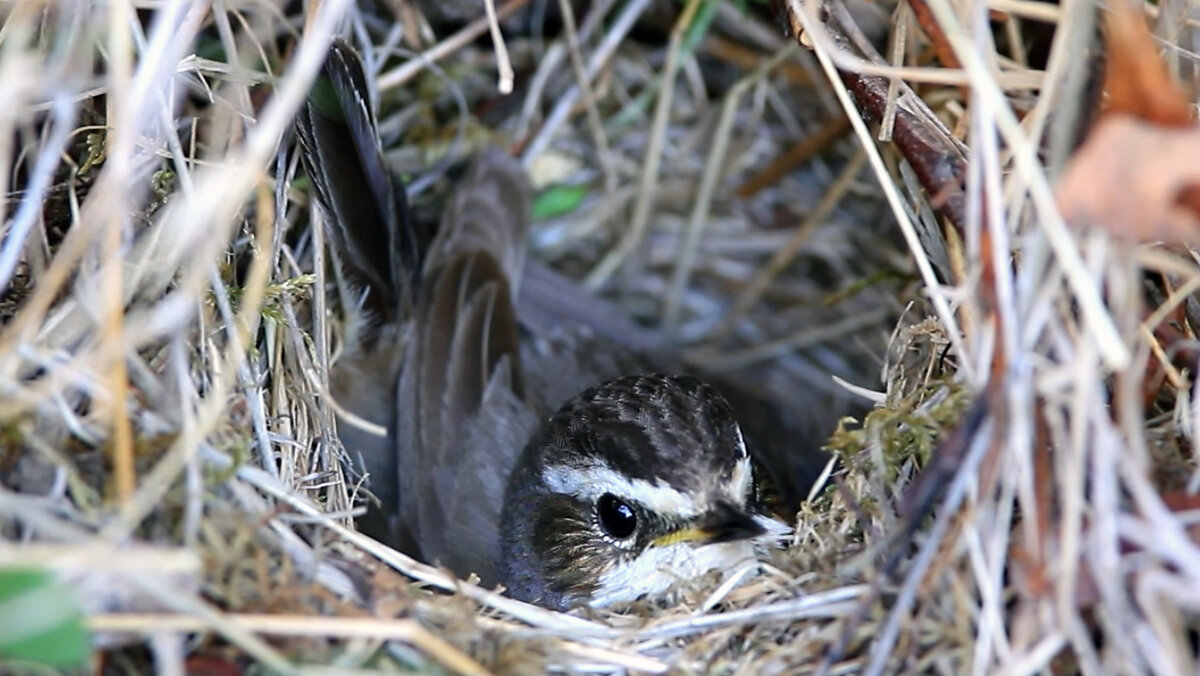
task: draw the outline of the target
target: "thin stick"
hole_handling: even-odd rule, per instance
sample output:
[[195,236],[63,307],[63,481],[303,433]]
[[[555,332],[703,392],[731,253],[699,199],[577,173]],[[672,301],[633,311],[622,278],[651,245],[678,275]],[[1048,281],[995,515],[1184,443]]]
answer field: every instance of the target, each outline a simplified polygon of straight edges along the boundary
[[851,127],[845,115],[839,114],[835,119],[822,125],[817,131],[801,140],[740,186],[736,192],[737,198],[748,199],[781,180],[785,174],[806,162],[833,141],[841,137]]
[[[414,620],[341,617],[319,617],[288,615],[243,614],[224,614],[222,620],[249,632],[279,636],[355,638],[403,641],[419,648],[444,667],[456,673],[483,676],[490,673],[478,663],[441,638],[431,633]],[[203,618],[187,615],[122,613],[94,615],[86,619],[91,631],[131,632],[150,634],[163,632],[190,633],[210,631],[214,628]]]
[[[894,34],[890,37],[892,44],[891,62],[893,66],[899,67],[903,66],[907,42],[907,32],[910,18],[913,14],[914,2],[919,2],[919,0],[899,4],[895,14],[895,27]],[[882,142],[890,142],[894,131],[898,97],[900,90],[900,81],[896,79],[889,80],[884,110],[881,116],[880,130],[877,138]],[[953,66],[957,64],[947,64]]]
[[863,597],[868,585],[853,585],[811,594],[795,599],[751,607],[733,611],[696,616],[654,624],[638,632],[636,636],[640,640],[672,638],[698,633],[716,628],[783,620],[794,620],[809,617],[837,617]]
[[976,377],[958,326],[946,295],[941,291],[939,282],[914,226],[908,216],[907,210],[869,130],[837,73],[829,49],[836,49],[816,18],[797,0],[788,0],[788,8],[808,32],[818,31],[822,39],[816,40],[817,45],[816,54],[866,153],[886,198],[909,247],[935,309],[957,354],[963,357],[959,365],[968,382],[976,383]]
[[[631,0],[612,23],[599,47],[593,51],[587,66],[587,80],[594,79],[607,62],[641,15],[650,6],[650,0]],[[527,166],[543,152],[559,129],[567,120],[581,91],[579,85],[574,85],[559,100],[534,138],[530,142],[522,155],[522,162]]]
[[778,65],[795,54],[798,47],[794,44],[789,44],[761,64],[756,70],[739,80],[726,95],[714,134],[714,138],[688,222],[668,289],[663,316],[663,324],[669,330],[675,330],[679,324],[684,291],[690,279],[718,183],[724,172],[729,143],[735,117],[742,98],[749,89],[764,78]]
[[569,0],[559,0],[559,5],[562,15],[567,51],[585,109],[590,132],[597,147],[597,154],[605,179],[604,184],[606,197],[611,199],[612,193],[616,190],[618,178],[613,162],[607,136],[603,127],[603,122],[596,104],[596,98],[592,91],[590,78],[582,57],[579,38],[575,24],[574,12]]
[[[378,88],[381,92],[408,82],[430,64],[448,56],[471,42],[490,29],[492,22],[505,19],[529,2],[529,0],[510,0],[495,10],[495,16],[490,15],[476,20],[465,26],[458,32],[398,67],[386,73],[381,73],[377,81]],[[501,73],[501,87],[503,84],[503,73]]]
[[[100,273],[103,323],[100,348],[107,366],[107,413],[113,434],[109,443],[117,501],[121,504],[128,503],[135,489],[135,473],[133,457],[133,433],[127,403],[129,389],[123,346],[124,307],[121,270],[122,262],[121,250],[124,227],[127,191],[122,186],[106,220],[103,244],[105,254]],[[107,100],[109,128],[106,171],[122,177],[132,174],[133,133],[139,122],[130,117],[136,112],[130,104],[132,81],[132,39],[130,33],[132,9],[126,1],[116,0],[109,5],[107,42],[109,80],[112,88]]]
[[760,343],[744,350],[730,353],[710,349],[689,351],[685,354],[690,362],[704,365],[705,370],[715,373],[733,371],[807,347],[837,340],[878,325],[889,313],[888,308],[876,308],[847,316],[838,321],[791,333],[779,339]]
[[[724,336],[733,329],[737,322],[761,297],[772,281],[785,267],[791,263],[807,241],[847,193],[866,161],[866,153],[859,150],[825,192],[820,201],[795,230],[784,245],[778,249],[767,264],[761,267],[755,277],[739,296],[724,320],[714,331],[715,336]],[[842,117],[838,120],[845,124],[846,118]]]
[[662,76],[662,84],[657,102],[644,160],[639,193],[631,223],[619,245],[605,256],[586,278],[586,286],[593,289],[603,285],[637,248],[644,238],[657,190],[659,169],[662,161],[662,149],[669,120],[675,80],[680,65],[683,37],[700,7],[702,0],[690,0],[672,28],[667,51],[667,57]]
[[506,45],[499,25],[494,0],[484,0],[487,20],[492,39],[497,62],[498,78],[497,88],[500,93],[504,95],[510,94],[513,90],[514,84],[514,72],[509,57]]
[[[819,25],[814,28],[805,22],[803,35],[806,40],[810,39],[814,48],[818,50],[828,50],[830,57],[838,69],[865,75],[896,79],[917,83],[960,86],[969,84],[972,78],[967,69],[894,66],[874,63],[846,50],[837,49],[827,31]],[[1037,90],[1043,86],[1045,78],[1044,71],[1022,70],[991,72],[995,85],[1004,90],[1017,91]],[[794,0],[788,0],[788,7],[793,6]]]

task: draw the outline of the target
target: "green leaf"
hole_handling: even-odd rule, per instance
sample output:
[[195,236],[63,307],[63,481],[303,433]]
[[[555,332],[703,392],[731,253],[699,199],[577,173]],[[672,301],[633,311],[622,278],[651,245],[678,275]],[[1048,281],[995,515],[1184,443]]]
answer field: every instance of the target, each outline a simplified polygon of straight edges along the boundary
[[63,669],[76,669],[87,665],[91,650],[88,632],[84,623],[84,613],[72,589],[46,571],[28,568],[0,568],[0,660],[19,661]]
[[533,206],[533,220],[540,220],[548,219],[568,213],[578,208],[587,193],[587,187],[582,185],[557,185],[544,190],[535,200]]

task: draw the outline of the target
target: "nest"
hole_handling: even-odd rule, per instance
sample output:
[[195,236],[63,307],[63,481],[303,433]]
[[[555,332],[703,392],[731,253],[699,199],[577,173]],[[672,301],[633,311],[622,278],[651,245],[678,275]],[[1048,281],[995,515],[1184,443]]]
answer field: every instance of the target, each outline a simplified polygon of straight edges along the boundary
[[[8,190],[0,255],[0,505],[0,659],[114,673],[269,670],[285,673],[445,672],[1008,673],[1196,673],[1200,576],[1194,394],[1197,200],[1192,103],[1177,82],[1195,80],[1193,9],[1006,1],[957,9],[947,2],[723,4],[713,1],[576,5],[511,0],[488,11],[420,1],[282,3],[155,2],[151,8],[26,1],[0,8],[0,183]],[[337,428],[351,423],[328,394],[329,371],[357,328],[345,319],[354,301],[332,271],[288,131],[335,33],[353,37],[375,79],[387,161],[408,180],[415,210],[435,212],[452,184],[449,168],[489,143],[519,153],[539,191],[531,254],[675,342],[689,364],[762,386],[799,414],[813,411],[840,465],[798,515],[792,543],[756,566],[686,583],[665,600],[563,614],[525,605],[393,551],[353,530],[366,488],[347,472]],[[32,603],[55,609],[50,620],[12,613]],[[837,420],[869,400],[871,412]]]

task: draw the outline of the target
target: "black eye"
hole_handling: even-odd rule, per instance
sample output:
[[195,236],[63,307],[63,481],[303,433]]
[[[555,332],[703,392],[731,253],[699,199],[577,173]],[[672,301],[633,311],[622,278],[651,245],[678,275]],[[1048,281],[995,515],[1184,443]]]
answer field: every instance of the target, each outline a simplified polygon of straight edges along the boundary
[[598,499],[596,506],[599,523],[604,532],[615,538],[622,539],[629,537],[635,530],[637,523],[636,514],[632,507],[613,495],[606,493]]

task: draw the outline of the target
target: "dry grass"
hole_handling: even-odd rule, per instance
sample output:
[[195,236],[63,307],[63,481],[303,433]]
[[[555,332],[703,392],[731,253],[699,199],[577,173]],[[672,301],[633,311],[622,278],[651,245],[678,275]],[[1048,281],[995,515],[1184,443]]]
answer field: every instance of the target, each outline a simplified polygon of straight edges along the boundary
[[[59,570],[78,590],[112,673],[183,673],[200,660],[247,661],[284,673],[616,671],[726,673],[1196,673],[1200,556],[1191,514],[1163,497],[1200,489],[1192,448],[1197,416],[1189,372],[1171,370],[1149,416],[1140,389],[1155,343],[1141,294],[1147,270],[1170,274],[1169,310],[1200,286],[1193,258],[1066,226],[1051,188],[1083,113],[1088,47],[1099,45],[1087,3],[992,2],[1008,14],[996,34],[1057,26],[1044,69],[1020,49],[994,47],[991,32],[969,31],[948,0],[926,2],[961,70],[930,65],[927,42],[907,10],[889,18],[874,4],[855,17],[891,38],[893,67],[849,56],[813,13],[788,3],[814,52],[780,39],[776,25],[723,4],[699,42],[686,30],[710,5],[692,0],[678,13],[642,0],[598,4],[540,30],[538,16],[570,6],[512,0],[497,11],[525,17],[506,28],[506,57],[472,38],[489,30],[482,18],[458,36],[430,29],[404,0],[354,8],[347,0],[315,2],[306,17],[266,1],[27,3],[0,5],[0,184],[8,188],[0,266],[0,561]],[[438,168],[488,142],[517,148],[536,182],[587,186],[578,207],[535,224],[533,253],[670,337],[700,366],[761,383],[798,410],[832,411],[855,398],[828,375],[880,393],[869,417],[829,432],[846,465],[800,515],[793,545],[731,584],[704,581],[659,604],[563,616],[455,580],[352,531],[357,485],[343,473],[335,426],[348,424],[326,394],[329,368],[347,338],[334,278],[285,138],[334,32],[354,36],[379,82],[384,141],[396,170],[411,174],[418,209],[434,209],[445,188]],[[967,204],[980,205],[948,241],[910,166],[852,111],[853,138],[843,134],[842,107],[854,107],[834,68],[903,77],[948,127],[965,135]],[[1180,13],[1159,19],[1172,68],[1191,78],[1193,28]],[[902,515],[923,468],[944,486],[935,510],[909,522]],[[516,72],[516,94],[496,93],[506,61]],[[794,168],[762,171],[794,145]],[[894,85],[891,106],[912,106],[916,96]],[[653,38],[629,36],[637,19]]]

